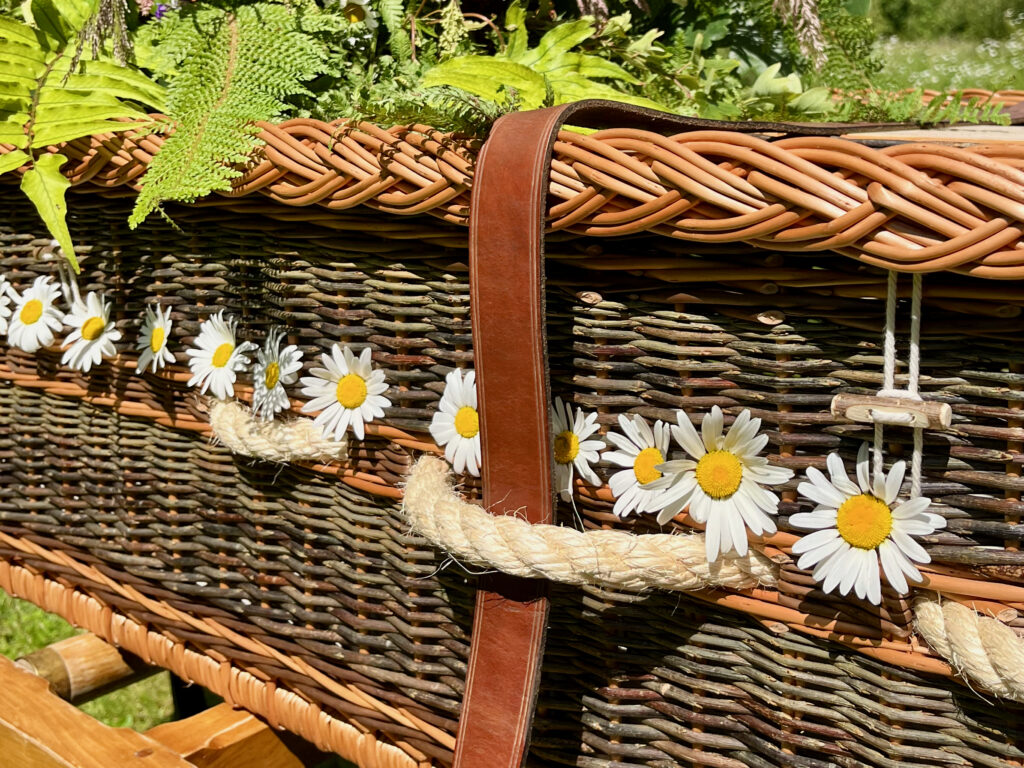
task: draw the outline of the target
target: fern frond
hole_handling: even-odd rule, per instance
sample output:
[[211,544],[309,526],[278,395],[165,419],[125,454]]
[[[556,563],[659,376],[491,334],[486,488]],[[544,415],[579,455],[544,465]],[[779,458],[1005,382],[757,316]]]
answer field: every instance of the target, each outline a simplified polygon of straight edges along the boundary
[[389,39],[389,46],[395,58],[401,61],[408,61],[412,59],[412,45],[406,23],[406,14],[403,0],[379,0],[378,8],[382,20],[388,31]]
[[95,134],[138,129],[152,123],[142,106],[162,108],[163,89],[139,73],[99,59],[85,61],[77,69],[74,64],[78,34],[93,11],[92,0],[36,0],[27,6],[26,16],[32,20],[33,26],[0,17],[0,142],[15,148],[0,155],[0,174],[25,166],[21,187],[33,203],[70,262],[75,266],[73,245],[65,219],[64,192],[69,184],[59,171],[66,158],[46,152],[46,147]]
[[309,29],[316,29],[315,20],[306,25],[308,9],[299,14],[294,6],[258,3],[229,10],[203,6],[169,24],[157,43],[177,65],[177,73],[169,88],[168,108],[174,131],[150,164],[129,223],[134,228],[166,200],[192,201],[218,190],[228,190],[257,147],[258,122],[273,120],[287,110],[287,97],[308,93],[304,84],[324,71],[326,48]]

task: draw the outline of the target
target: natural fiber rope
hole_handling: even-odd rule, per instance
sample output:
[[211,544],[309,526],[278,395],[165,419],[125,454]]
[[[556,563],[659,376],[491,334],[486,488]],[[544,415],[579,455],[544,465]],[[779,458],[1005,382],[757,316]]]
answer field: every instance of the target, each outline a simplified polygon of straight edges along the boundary
[[652,588],[687,591],[715,585],[739,590],[759,585],[774,586],[777,581],[775,564],[761,553],[751,549],[746,556],[727,556],[712,565],[707,562],[703,535],[637,534],[611,530],[582,531],[554,525],[534,525],[514,515],[492,515],[479,506],[464,501],[455,493],[447,464],[433,457],[423,457],[414,466],[405,489],[403,511],[412,529],[464,565],[498,571],[525,578],[538,578],[576,585],[592,585],[635,592]]
[[[549,229],[595,236],[615,236],[647,231],[699,243],[742,243],[772,251],[834,251],[882,268],[911,272],[950,270],[987,278],[1018,279],[1024,273],[1024,177],[1022,144],[1010,142],[968,147],[907,142],[877,150],[846,138],[811,136],[770,141],[727,130],[694,130],[670,137],[632,129],[612,129],[585,135],[562,130],[556,143],[550,191]],[[262,160],[237,180],[219,203],[246,209],[237,198],[256,193],[288,206],[319,205],[336,212],[363,205],[392,214],[430,214],[456,224],[467,225],[477,143],[455,138],[425,126],[403,126],[385,130],[373,125],[297,119],[274,125],[262,123]],[[104,134],[56,148],[71,159],[64,169],[73,185],[89,184],[108,190],[123,186],[138,188],[142,174],[165,138]],[[428,236],[418,229],[414,235],[398,226],[395,237]],[[310,216],[330,226],[333,217]],[[452,237],[439,228],[434,237]]]
[[277,463],[304,461],[320,462],[346,459],[347,453],[347,441],[324,440],[321,428],[308,418],[300,417],[276,419],[272,421],[265,421],[253,417],[251,410],[237,401],[212,399],[209,404],[209,421],[215,437],[234,453]]
[[923,593],[913,601],[916,629],[931,648],[945,658],[960,675],[970,682],[975,683],[997,696],[1024,702],[1024,639],[997,619],[983,615],[959,602],[944,600],[934,593]]
[[12,595],[30,601],[44,610],[61,616],[75,626],[84,628],[113,645],[126,649],[148,663],[170,670],[186,681],[197,683],[219,695],[232,705],[260,715],[274,728],[283,728],[301,736],[325,751],[332,751],[364,768],[414,768],[419,764],[400,749],[323,712],[319,706],[235,667],[189,649],[127,616],[117,613],[94,597],[7,561],[0,561],[0,588]]

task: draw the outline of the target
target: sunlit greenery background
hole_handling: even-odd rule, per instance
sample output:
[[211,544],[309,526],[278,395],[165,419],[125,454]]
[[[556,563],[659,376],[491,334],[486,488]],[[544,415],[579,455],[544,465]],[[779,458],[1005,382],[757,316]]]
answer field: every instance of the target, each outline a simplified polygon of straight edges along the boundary
[[[876,84],[883,88],[926,87],[940,89],[963,88],[1024,89],[1024,0],[873,0],[871,14],[879,34],[877,50],[886,65]],[[169,675],[163,673],[83,705],[85,711],[108,725],[145,730],[173,716]],[[0,654],[14,658],[73,634],[75,630],[63,620],[0,592]]]

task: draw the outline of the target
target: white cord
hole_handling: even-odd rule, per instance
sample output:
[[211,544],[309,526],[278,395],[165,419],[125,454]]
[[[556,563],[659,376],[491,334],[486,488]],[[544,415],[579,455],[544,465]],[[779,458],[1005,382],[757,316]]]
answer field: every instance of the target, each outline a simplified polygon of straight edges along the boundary
[[[908,381],[906,389],[895,389],[896,352],[895,331],[898,274],[894,271],[889,271],[887,281],[886,311],[883,344],[883,387],[876,393],[880,396],[921,400],[919,392],[920,370],[920,345],[921,305],[923,289],[922,275],[916,272],[913,276],[910,333],[910,344],[908,360]],[[873,468],[876,478],[882,478],[884,469],[883,464],[884,424],[908,424],[913,422],[911,414],[873,414],[874,428],[873,453]],[[911,460],[911,499],[921,495],[923,444],[923,427],[913,427],[913,448]]]

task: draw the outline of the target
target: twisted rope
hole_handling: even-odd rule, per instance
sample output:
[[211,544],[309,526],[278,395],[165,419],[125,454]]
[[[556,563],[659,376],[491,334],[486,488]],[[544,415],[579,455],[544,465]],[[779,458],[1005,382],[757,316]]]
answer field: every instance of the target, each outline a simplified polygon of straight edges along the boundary
[[265,421],[253,417],[251,411],[239,402],[213,399],[209,405],[209,421],[215,437],[234,453],[271,462],[320,461],[343,460],[347,454],[347,441],[338,442],[324,439],[320,428],[311,419],[298,417]]
[[444,461],[423,456],[413,468],[405,490],[403,510],[411,529],[464,565],[500,571],[519,577],[545,579],[573,585],[593,585],[632,592],[654,588],[687,592],[712,585],[744,590],[759,585],[774,586],[777,581],[776,567],[764,554],[752,550],[743,556],[726,556],[712,565],[707,562],[703,535],[635,534],[611,530],[582,531],[553,525],[533,525],[514,515],[491,515],[479,506],[465,502],[454,491],[450,473]]
[[[877,150],[845,138],[811,136],[770,141],[728,130],[694,130],[669,137],[634,129],[612,129],[585,135],[562,130],[556,143],[550,187],[549,229],[599,237],[648,232],[699,243],[742,243],[773,251],[834,251],[876,266],[903,272],[958,271],[985,278],[1014,279],[1024,277],[1024,158],[1023,145],[1010,142],[970,147],[905,142]],[[329,225],[344,226],[336,212],[364,205],[389,214],[428,214],[462,226],[467,224],[477,144],[420,125],[384,129],[368,124],[294,119],[277,125],[261,124],[262,158],[223,194],[219,203],[239,208],[238,198],[256,194],[288,206],[320,205],[333,216],[303,215]],[[104,134],[56,148],[71,158],[64,171],[74,186],[87,184],[110,191],[122,186],[137,189],[148,164],[165,139],[159,135]],[[389,224],[380,233],[397,237],[451,237],[449,233]],[[671,281],[671,267],[658,273]]]
[[997,619],[985,616],[960,603],[948,600],[943,601],[934,593],[924,593],[913,602],[916,629],[933,651],[944,657],[961,676],[1000,697],[1024,702],[1024,639]]

